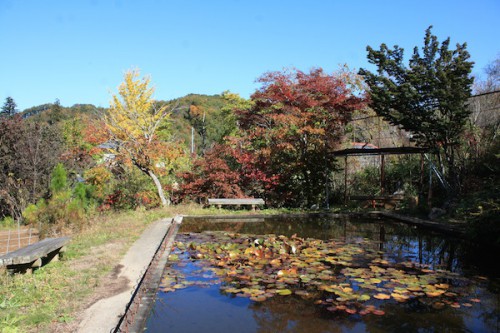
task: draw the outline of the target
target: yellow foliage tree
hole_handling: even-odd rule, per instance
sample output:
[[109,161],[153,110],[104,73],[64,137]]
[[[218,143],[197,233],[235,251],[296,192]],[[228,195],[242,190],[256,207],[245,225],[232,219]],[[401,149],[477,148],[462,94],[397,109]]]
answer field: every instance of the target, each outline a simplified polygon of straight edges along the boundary
[[162,144],[157,138],[157,133],[162,124],[170,117],[171,111],[167,105],[158,106],[153,98],[154,88],[150,86],[150,77],[140,78],[139,70],[130,70],[125,73],[123,82],[118,89],[118,95],[113,95],[109,111],[103,115],[103,119],[115,145],[114,152],[129,158],[132,164],[152,179],[157,189],[162,205],[166,206],[170,205],[170,198],[166,197],[161,183],[157,175],[156,165],[155,161],[158,156],[159,148]]

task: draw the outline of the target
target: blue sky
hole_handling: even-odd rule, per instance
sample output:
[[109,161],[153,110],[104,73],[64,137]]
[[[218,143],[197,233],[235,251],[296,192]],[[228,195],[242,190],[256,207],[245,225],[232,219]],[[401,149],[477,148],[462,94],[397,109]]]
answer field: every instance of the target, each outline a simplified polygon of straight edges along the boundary
[[265,72],[293,67],[306,71],[313,67],[321,67],[330,73],[346,62],[353,69],[370,67],[366,59],[366,45],[376,48],[382,43],[404,47],[408,56],[415,46],[422,46],[425,29],[430,25],[440,41],[450,36],[452,44],[467,42],[471,58],[475,62],[474,73],[483,74],[483,68],[500,54],[500,0],[453,1],[425,0],[412,1],[400,0],[343,1],[339,0],[186,0],[182,1],[138,0],[0,0],[0,105],[8,95],[13,97],[20,110],[59,99],[63,107],[84,102],[107,108],[112,93],[116,92],[126,70],[138,67],[143,75],[150,75],[156,90],[155,98],[164,100],[180,97],[189,93],[216,94],[229,90],[247,98],[258,86],[254,81]]

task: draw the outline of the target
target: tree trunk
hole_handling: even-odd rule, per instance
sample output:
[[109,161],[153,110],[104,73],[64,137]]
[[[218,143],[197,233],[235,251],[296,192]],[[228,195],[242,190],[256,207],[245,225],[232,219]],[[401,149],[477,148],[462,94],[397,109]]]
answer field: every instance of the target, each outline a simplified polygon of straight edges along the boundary
[[152,179],[157,188],[158,194],[160,198],[161,202],[161,203],[163,207],[170,206],[171,202],[169,198],[166,198],[161,184],[157,176],[154,174],[152,170],[147,170],[147,173]]

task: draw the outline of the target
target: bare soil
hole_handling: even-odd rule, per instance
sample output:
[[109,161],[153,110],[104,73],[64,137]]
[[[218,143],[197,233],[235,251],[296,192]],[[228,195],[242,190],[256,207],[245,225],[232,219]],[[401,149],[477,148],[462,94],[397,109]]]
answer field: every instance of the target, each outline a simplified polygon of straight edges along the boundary
[[[68,322],[54,322],[44,329],[44,331],[57,333],[76,332],[80,323],[83,318],[83,313],[95,303],[100,300],[106,298],[119,294],[127,290],[130,281],[124,277],[118,277],[123,268],[122,264],[115,264],[111,272],[95,281],[92,293],[83,299],[72,299],[68,300],[70,307],[74,309],[70,316],[72,320]],[[71,261],[72,267],[75,271],[83,271],[99,265],[110,264],[118,262],[126,246],[125,242],[116,241],[111,243],[107,243],[93,248],[89,254]],[[39,332],[38,329],[32,332]]]

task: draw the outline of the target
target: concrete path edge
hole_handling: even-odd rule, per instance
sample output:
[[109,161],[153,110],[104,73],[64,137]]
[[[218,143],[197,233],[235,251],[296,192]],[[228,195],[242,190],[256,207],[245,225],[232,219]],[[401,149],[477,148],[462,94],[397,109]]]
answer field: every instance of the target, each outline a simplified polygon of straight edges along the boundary
[[[129,281],[127,290],[121,293],[108,298],[102,299],[95,303],[84,312],[83,319],[79,325],[78,332],[83,333],[97,333],[101,332],[106,333],[113,331],[117,326],[133,296],[134,292],[146,270],[150,264],[170,228],[177,226],[173,218],[165,218],[152,223],[132,245],[119,263],[124,266],[117,278],[124,277]],[[177,222],[179,217],[175,217],[176,222]]]

